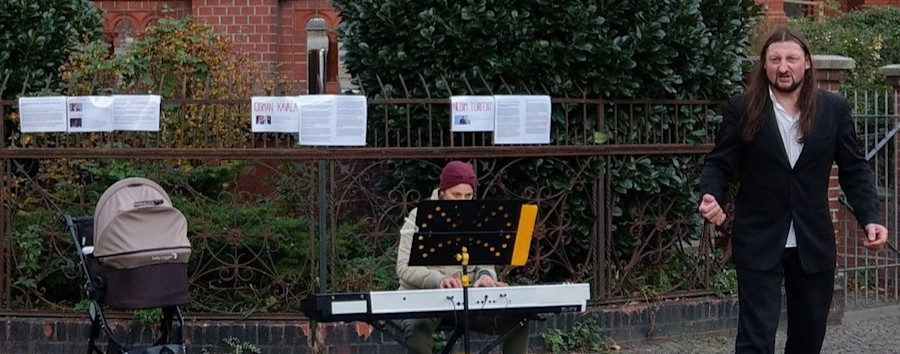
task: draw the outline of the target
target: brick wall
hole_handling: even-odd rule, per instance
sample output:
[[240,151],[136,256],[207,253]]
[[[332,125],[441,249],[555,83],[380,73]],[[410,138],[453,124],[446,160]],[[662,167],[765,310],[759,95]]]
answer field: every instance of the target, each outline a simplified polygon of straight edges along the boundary
[[149,1],[139,1],[117,0],[113,1],[107,0],[93,0],[96,7],[104,9],[113,9],[117,11],[132,12],[156,12],[162,10],[165,6],[177,12],[186,10],[190,5],[190,0]]
[[[183,16],[190,13],[190,2],[185,0],[179,1],[118,1],[94,0],[94,6],[104,11],[104,19],[103,28],[104,32],[115,33],[116,25],[121,19],[130,19],[141,31],[163,16]],[[166,13],[162,10],[169,8],[171,12]]]
[[848,71],[841,69],[820,69],[816,71],[816,78],[818,82],[818,88],[826,90],[836,92],[840,89],[841,82],[847,77]]
[[755,0],[755,3],[763,6],[767,22],[777,24],[787,24],[788,20],[787,16],[784,11],[784,0]]
[[858,0],[859,6],[863,7],[880,6],[889,6],[887,5],[896,6],[900,6],[900,0]]
[[191,14],[196,18],[202,20],[233,41],[236,45],[237,50],[244,53],[250,53],[252,58],[264,67],[273,65],[277,59],[277,31],[279,24],[277,15],[278,11],[278,0],[192,0],[191,5]]
[[[620,345],[626,346],[647,340],[670,339],[688,336],[700,336],[732,334],[736,331],[738,311],[737,298],[706,298],[664,301],[641,304],[603,306],[590,308],[586,313],[547,315],[545,321],[533,322],[530,331],[530,346],[534,352],[545,352],[541,333],[550,328],[566,331],[587,316],[596,316],[598,325],[596,330],[612,338]],[[224,352],[223,339],[233,337],[260,348],[263,353],[286,354],[310,353],[310,323],[303,318],[261,319],[192,319],[188,312],[186,323],[188,353],[200,353],[205,349],[215,352]],[[0,353],[16,354],[31,353],[84,353],[87,345],[86,337],[89,326],[87,316],[58,318],[43,316],[28,317],[20,313],[16,316],[0,316]],[[323,347],[329,353],[404,353],[403,348],[383,333],[361,323],[323,325],[318,331]],[[154,333],[120,317],[110,319],[116,335],[132,343],[150,343],[155,339]],[[843,290],[836,287],[828,321],[833,324],[842,322],[844,308]],[[473,333],[471,344],[476,352],[494,338]],[[458,342],[455,350],[462,350],[462,342]],[[103,336],[100,343],[106,343]]]
[[[755,0],[756,4],[762,5],[765,10],[767,21],[772,23],[781,24],[787,24],[787,17],[784,11],[785,4],[785,0]],[[900,6],[900,0],[836,0],[835,3],[839,6],[838,10],[842,12],[846,12],[857,9],[875,6]],[[827,15],[833,13],[828,9],[824,9]]]

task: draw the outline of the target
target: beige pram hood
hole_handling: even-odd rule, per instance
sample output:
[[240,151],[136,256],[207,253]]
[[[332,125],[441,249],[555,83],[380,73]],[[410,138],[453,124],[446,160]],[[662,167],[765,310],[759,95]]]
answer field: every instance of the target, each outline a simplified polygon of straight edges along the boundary
[[94,213],[94,256],[101,262],[109,267],[121,269],[130,269],[152,264],[167,263],[187,263],[191,253],[191,247],[187,235],[187,224],[184,215],[172,206],[171,200],[163,188],[153,181],[143,178],[127,178],[113,184],[103,194],[99,200]]

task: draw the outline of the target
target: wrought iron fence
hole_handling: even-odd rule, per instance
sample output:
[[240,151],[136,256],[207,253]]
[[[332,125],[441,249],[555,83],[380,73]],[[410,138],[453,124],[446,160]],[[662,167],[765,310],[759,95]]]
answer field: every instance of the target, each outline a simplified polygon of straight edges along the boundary
[[[491,133],[452,132],[449,128],[449,97],[416,97],[368,99],[369,123],[366,147],[297,147],[294,134],[249,133],[249,98],[180,98],[163,100],[160,132],[54,133],[24,135],[17,132],[17,101],[0,101],[4,145],[0,149],[2,171],[0,216],[0,309],[72,309],[82,297],[73,248],[58,217],[62,214],[92,214],[95,201],[108,185],[127,176],[146,176],[163,184],[188,219],[194,252],[189,269],[194,311],[221,313],[298,312],[298,300],[326,284],[329,291],[393,288],[397,232],[404,216],[432,191],[441,165],[451,158],[473,161],[478,169],[481,198],[518,198],[539,204],[539,221],[527,267],[501,269],[504,277],[514,283],[574,281],[591,283],[594,303],[612,303],[642,299],[706,295],[733,290],[733,271],[728,267],[729,250],[720,231],[703,227],[694,209],[697,197],[693,191],[702,157],[709,150],[722,102],[710,100],[615,100],[596,97],[552,97],[551,144],[541,145],[493,145]],[[889,227],[896,231],[896,162],[893,136],[896,132],[896,97],[863,100],[865,107],[890,107],[877,113],[855,109],[859,130],[884,194]],[[871,296],[896,298],[897,260],[888,255],[870,255],[850,244],[843,248],[848,283],[877,291]],[[846,94],[855,103],[860,94]]]
[[[396,287],[393,270],[398,230],[406,213],[431,192],[442,164],[451,158],[474,161],[479,173],[479,198],[518,198],[539,204],[539,221],[527,267],[502,269],[503,276],[515,283],[570,281],[590,282],[597,302],[715,293],[715,282],[727,261],[716,246],[714,233],[701,232],[698,216],[677,207],[686,201],[693,205],[692,183],[718,117],[720,102],[709,100],[610,100],[593,97],[552,97],[552,143],[545,145],[493,145],[491,134],[450,132],[448,97],[368,99],[369,123],[366,147],[297,147],[295,134],[249,133],[249,98],[209,99],[185,98],[163,100],[160,132],[62,133],[24,134],[17,133],[17,101],[1,101],[5,145],[0,150],[2,167],[2,241],[0,245],[0,295],[4,309],[72,309],[81,297],[74,252],[58,216],[62,214],[92,214],[95,201],[108,185],[127,176],[145,176],[160,182],[170,193],[176,206],[187,215],[193,248],[190,273],[193,310],[224,313],[297,312],[299,299],[327,283],[330,291]],[[665,183],[652,185],[652,190],[638,190],[621,182],[651,178],[640,174],[661,169],[670,170]]]
[[865,249],[859,241],[863,236],[855,220],[847,213],[852,212],[844,202],[838,213],[839,233],[848,237],[838,239],[838,270],[843,273],[842,283],[846,301],[853,306],[876,306],[900,301],[900,251],[896,248],[900,243],[898,228],[898,188],[897,133],[900,129],[900,122],[897,110],[900,105],[896,91],[890,90],[861,89],[846,92],[856,124],[858,135],[873,172],[881,201],[885,224],[889,231],[888,245],[884,251],[872,252]]

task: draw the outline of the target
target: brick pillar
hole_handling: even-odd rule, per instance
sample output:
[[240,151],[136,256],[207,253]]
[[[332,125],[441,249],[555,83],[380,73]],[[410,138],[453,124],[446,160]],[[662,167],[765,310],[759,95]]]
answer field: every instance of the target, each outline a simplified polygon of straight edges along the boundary
[[[854,60],[850,58],[833,55],[813,55],[813,65],[819,89],[836,92],[839,90],[841,82],[845,80],[850,71],[854,68],[855,64]],[[838,181],[837,166],[833,165],[831,170],[828,191],[829,207],[832,217],[833,226],[835,231],[835,240],[839,248],[843,244],[842,239],[855,237],[855,227],[850,228],[851,235],[843,235],[844,230],[843,221],[848,220],[855,226],[855,220],[847,213],[842,213],[838,199],[840,193],[840,189]]]
[[[885,83],[894,88],[894,103],[895,107],[894,112],[895,123],[900,117],[900,64],[893,64],[879,68],[880,73],[885,76]],[[892,186],[894,191],[900,190],[900,178],[895,177],[893,181],[894,186]],[[896,158],[900,157],[900,146],[895,139],[894,147],[895,151],[894,155],[896,160]],[[900,176],[900,164],[895,164],[897,169],[894,176]],[[884,215],[886,221],[892,219],[893,215]],[[891,199],[889,199],[887,203],[896,202]],[[885,208],[885,211],[892,209],[890,208]],[[893,241],[889,236],[889,241]],[[895,284],[895,286],[900,286],[900,284]],[[890,234],[893,230],[889,230]]]
[[764,10],[763,12],[766,14],[766,21],[771,24],[782,25],[788,25],[788,19],[784,10],[784,0],[755,0],[756,4],[759,4],[763,6]]
[[[900,97],[900,64],[892,64],[878,68],[880,73],[885,76],[885,83],[890,86],[894,88],[895,93],[895,97]],[[895,100],[895,108],[894,112],[900,112],[900,101]]]
[[819,88],[835,92],[839,90],[841,82],[845,80],[850,71],[855,67],[855,61],[850,58],[834,55],[813,55],[813,61],[816,72],[815,73]]

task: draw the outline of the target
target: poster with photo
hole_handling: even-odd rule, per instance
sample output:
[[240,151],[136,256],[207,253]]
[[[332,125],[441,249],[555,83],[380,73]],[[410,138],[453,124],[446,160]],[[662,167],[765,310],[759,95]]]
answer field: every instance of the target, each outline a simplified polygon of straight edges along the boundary
[[268,132],[285,133],[299,133],[300,105],[301,101],[299,97],[293,96],[255,96],[251,98],[251,131],[255,133],[264,133]]
[[114,110],[113,106],[114,102],[113,98],[109,96],[72,96],[67,98],[67,116],[68,132],[109,132],[113,130],[112,126]]
[[494,96],[451,96],[451,131],[458,132],[491,131],[494,129]]

